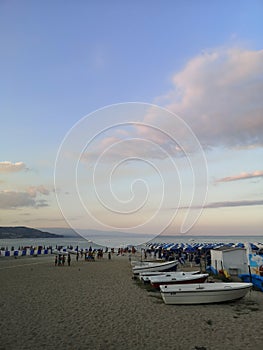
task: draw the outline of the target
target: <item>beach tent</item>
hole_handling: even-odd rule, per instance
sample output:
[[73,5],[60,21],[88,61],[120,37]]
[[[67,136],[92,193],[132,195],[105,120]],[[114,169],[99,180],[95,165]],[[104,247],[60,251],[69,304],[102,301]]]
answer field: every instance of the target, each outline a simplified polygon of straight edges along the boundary
[[211,249],[211,264],[212,268],[218,272],[221,271],[230,275],[234,276],[238,276],[239,274],[243,274],[248,273],[248,262],[246,253],[246,249],[235,247],[231,247],[227,245],[215,249]]

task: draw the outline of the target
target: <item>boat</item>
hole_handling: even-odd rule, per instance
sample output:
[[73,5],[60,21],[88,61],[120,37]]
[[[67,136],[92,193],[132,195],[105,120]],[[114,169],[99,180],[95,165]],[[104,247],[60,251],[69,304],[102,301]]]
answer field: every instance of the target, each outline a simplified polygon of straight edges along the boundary
[[[160,271],[150,271],[146,272],[140,272],[138,278],[139,276],[139,279],[145,283],[151,282],[149,280],[149,277],[154,276],[164,275],[170,272]],[[175,270],[174,272],[176,272]]]
[[133,260],[132,259],[131,264],[132,267],[137,266],[147,266],[149,265],[149,261],[143,261]]
[[173,273],[165,275],[155,276],[148,277],[151,284],[154,288],[158,288],[162,285],[186,284],[199,283],[204,283],[209,275],[210,274],[194,274],[182,272],[178,272],[174,274]]
[[149,272],[145,272],[139,273],[139,279],[145,283],[150,283],[150,277],[155,276],[161,276],[159,275],[166,276],[170,276],[175,275],[175,276],[179,274],[183,274],[188,275],[186,274],[193,275],[200,273],[199,269],[198,271],[192,271],[186,272],[176,271],[164,272],[160,271],[154,272],[155,271]]
[[165,304],[201,304],[218,303],[232,301],[239,299],[244,297],[252,287],[252,283],[245,283],[239,282],[225,283],[218,282],[214,283],[192,284],[162,285],[161,284],[160,289],[162,298]]
[[132,266],[132,270],[134,275],[137,275],[142,272],[163,271],[167,271],[176,270],[177,266],[179,263],[179,261],[175,260],[171,261],[165,262],[152,262],[144,263],[142,266],[141,264]]
[[143,261],[133,260],[131,261],[131,265],[132,267],[137,266],[148,266],[150,264],[160,264],[164,263],[164,260],[160,259],[161,260],[147,260]]

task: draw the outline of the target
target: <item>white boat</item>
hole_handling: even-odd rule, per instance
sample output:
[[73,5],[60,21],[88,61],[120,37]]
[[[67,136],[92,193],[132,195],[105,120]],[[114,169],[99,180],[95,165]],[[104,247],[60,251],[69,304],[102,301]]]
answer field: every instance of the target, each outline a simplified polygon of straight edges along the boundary
[[131,265],[132,267],[137,266],[148,266],[150,264],[154,264],[152,263],[157,264],[157,263],[160,264],[164,262],[164,261],[160,259],[161,260],[147,261],[143,261],[133,260],[131,261]]
[[200,273],[200,271],[190,271],[184,272],[178,271],[162,272],[158,271],[156,272],[152,271],[154,272],[145,272],[139,273],[139,279],[145,283],[151,282],[150,281],[150,277],[157,276],[173,276],[175,277],[182,274],[187,275],[194,275]]
[[142,272],[159,271],[165,271],[176,270],[177,266],[180,263],[176,260],[172,260],[174,261],[162,262],[151,262],[145,263],[142,265],[136,265],[132,267],[133,274],[137,275],[138,274]]
[[150,282],[153,287],[158,288],[162,285],[187,284],[200,283],[204,283],[207,278],[210,274],[191,274],[183,272],[179,272],[175,274],[171,274],[156,276],[150,276],[149,279]]
[[131,260],[131,265],[132,267],[137,266],[147,266],[149,265],[149,261],[141,261],[133,260],[132,262]]
[[[139,277],[140,280],[146,283],[146,282],[150,282],[149,279],[149,277],[154,276],[164,275],[170,272],[158,271],[150,271],[146,272],[140,272],[138,277]],[[174,272],[176,272],[175,270]]]
[[241,298],[245,296],[252,286],[252,283],[241,283],[237,282],[229,283],[223,283],[218,282],[218,283],[189,284],[161,285],[160,287],[161,295],[165,304],[200,304],[215,303],[226,302],[236,300]]

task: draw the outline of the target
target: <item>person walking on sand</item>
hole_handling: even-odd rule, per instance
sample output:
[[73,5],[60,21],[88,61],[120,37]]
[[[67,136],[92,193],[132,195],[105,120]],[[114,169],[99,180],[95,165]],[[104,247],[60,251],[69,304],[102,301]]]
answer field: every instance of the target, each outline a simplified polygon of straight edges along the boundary
[[58,262],[58,258],[56,254],[55,259],[55,266],[57,266]]
[[67,262],[68,262],[68,266],[70,266],[71,261],[71,257],[69,253],[68,255]]

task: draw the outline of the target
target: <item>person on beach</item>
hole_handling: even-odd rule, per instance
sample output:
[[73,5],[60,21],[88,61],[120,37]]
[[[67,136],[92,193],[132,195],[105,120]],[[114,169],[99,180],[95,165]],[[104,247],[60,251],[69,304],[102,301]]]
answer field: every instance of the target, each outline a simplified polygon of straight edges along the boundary
[[68,266],[70,266],[71,261],[71,257],[69,253],[68,255],[67,262],[68,262]]
[[79,252],[77,252],[76,256],[76,260],[78,263],[79,257]]
[[56,267],[58,263],[58,259],[56,254],[55,259],[55,265]]

